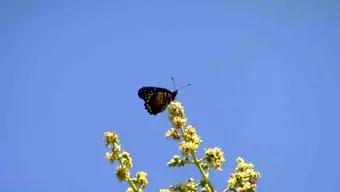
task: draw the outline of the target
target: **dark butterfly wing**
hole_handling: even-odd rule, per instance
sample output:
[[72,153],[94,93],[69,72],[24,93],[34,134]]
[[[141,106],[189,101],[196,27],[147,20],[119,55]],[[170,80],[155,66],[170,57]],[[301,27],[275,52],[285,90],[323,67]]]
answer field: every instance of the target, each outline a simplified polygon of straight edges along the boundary
[[147,86],[145,87],[140,88],[138,92],[138,96],[145,101],[149,96],[154,94],[157,93],[162,92],[167,93],[171,95],[173,93],[167,89],[158,87],[151,87]]
[[138,92],[138,96],[145,101],[144,105],[146,109],[150,114],[155,115],[165,110],[165,109],[170,102],[174,100],[175,94],[172,92],[164,88],[154,87],[142,87]]

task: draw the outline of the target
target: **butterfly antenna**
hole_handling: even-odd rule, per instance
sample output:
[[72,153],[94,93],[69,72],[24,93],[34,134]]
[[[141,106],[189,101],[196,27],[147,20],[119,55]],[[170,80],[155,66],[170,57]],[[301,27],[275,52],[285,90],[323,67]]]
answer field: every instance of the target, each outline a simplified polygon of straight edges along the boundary
[[176,90],[179,90],[189,86],[191,86],[190,82],[189,84],[186,85],[181,87],[178,89]]
[[174,81],[174,77],[171,77],[171,78],[173,85],[174,89],[176,90],[175,82]]
[[178,91],[179,90],[189,86],[191,86],[191,84],[188,84],[177,89],[176,88],[175,82],[174,81],[174,77],[171,77],[172,82],[173,84],[174,90]]

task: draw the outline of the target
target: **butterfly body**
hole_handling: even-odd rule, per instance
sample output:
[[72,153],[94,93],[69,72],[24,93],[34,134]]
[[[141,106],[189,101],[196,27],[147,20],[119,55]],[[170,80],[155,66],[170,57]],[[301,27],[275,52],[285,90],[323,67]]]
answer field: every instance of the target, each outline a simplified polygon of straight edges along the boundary
[[138,96],[142,99],[143,99],[145,103],[144,104],[146,110],[152,115],[156,115],[161,112],[163,112],[166,108],[175,98],[177,94],[177,90],[173,91],[171,91],[167,89],[159,87],[155,87],[145,86],[147,87],[143,87],[138,90]]

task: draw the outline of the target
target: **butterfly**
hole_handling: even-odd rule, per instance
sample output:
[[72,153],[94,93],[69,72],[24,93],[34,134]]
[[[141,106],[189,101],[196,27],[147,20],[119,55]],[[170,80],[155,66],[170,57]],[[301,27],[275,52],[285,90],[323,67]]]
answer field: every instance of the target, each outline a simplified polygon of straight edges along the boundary
[[145,86],[145,87],[140,88],[138,91],[138,96],[142,99],[143,99],[145,103],[144,104],[146,111],[152,115],[156,115],[161,112],[163,112],[166,108],[176,97],[178,90],[172,91],[169,90],[164,88],[158,87]]

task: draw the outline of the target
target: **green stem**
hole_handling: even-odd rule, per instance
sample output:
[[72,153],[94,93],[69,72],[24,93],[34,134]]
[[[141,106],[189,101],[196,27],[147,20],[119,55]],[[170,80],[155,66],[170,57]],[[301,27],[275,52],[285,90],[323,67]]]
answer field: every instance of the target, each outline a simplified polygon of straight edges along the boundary
[[[205,172],[201,165],[200,160],[197,159],[195,152],[191,152],[190,154],[194,161],[194,163],[199,170],[205,182],[207,182],[207,183],[209,187],[212,192],[215,192],[214,188],[212,184],[209,179],[207,172],[206,174]],[[184,135],[185,133],[184,134],[184,129],[185,128],[181,127],[181,131],[183,138],[184,142],[185,140]]]

